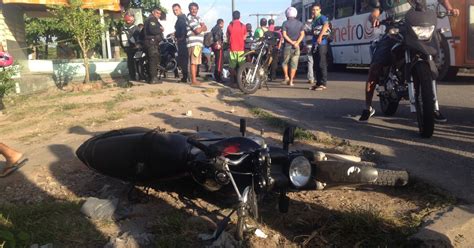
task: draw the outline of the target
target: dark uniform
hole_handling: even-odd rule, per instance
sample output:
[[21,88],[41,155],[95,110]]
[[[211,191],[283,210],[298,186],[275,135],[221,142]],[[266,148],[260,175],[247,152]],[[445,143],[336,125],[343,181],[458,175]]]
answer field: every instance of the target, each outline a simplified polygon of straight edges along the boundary
[[149,61],[149,65],[150,83],[161,83],[158,79],[158,66],[160,63],[160,55],[159,44],[161,40],[163,40],[162,26],[159,21],[155,16],[151,16],[147,18],[144,24],[144,33],[145,35],[144,40],[144,44],[146,48]]
[[122,28],[120,38],[121,41],[121,45],[124,49],[127,55],[127,65],[129,73],[129,79],[132,80],[137,80],[136,73],[136,66],[134,56],[137,51],[137,47],[136,46],[139,40],[139,35],[140,33],[137,26],[133,24],[129,26],[125,25]]
[[177,59],[178,65],[181,68],[183,76],[181,80],[181,82],[187,82],[188,76],[188,52],[186,39],[187,37],[187,19],[185,14],[182,14],[177,17],[177,20],[175,24],[175,37],[177,41],[178,55]]
[[213,39],[214,44],[212,45],[212,49],[214,53],[215,57],[215,64],[214,77],[216,81],[220,82],[222,81],[221,74],[222,76],[223,60],[223,31],[219,24],[216,24],[212,29],[211,31]]

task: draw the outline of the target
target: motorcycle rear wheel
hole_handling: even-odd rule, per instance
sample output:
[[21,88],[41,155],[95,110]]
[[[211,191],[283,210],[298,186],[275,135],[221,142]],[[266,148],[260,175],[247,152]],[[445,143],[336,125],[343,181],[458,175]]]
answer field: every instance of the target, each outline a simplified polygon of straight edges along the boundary
[[433,135],[434,129],[434,109],[435,105],[434,96],[434,91],[431,76],[431,71],[427,63],[417,63],[414,67],[413,76],[415,88],[415,103],[418,125],[420,135],[424,138],[429,138]]
[[[261,82],[258,81],[259,77],[258,72],[255,72],[257,66],[255,64],[248,62],[247,62],[240,66],[240,67],[237,74],[237,81],[239,89],[246,94],[254,94],[260,87]],[[248,81],[254,73],[256,74],[254,78],[251,82]]]

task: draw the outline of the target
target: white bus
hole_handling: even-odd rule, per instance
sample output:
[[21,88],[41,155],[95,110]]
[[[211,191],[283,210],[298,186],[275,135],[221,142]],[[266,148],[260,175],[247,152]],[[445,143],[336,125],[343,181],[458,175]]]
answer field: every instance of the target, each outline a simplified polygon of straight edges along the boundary
[[[370,13],[369,0],[318,0],[321,4],[322,10],[322,14],[326,15],[331,20],[332,30],[332,40],[331,44],[332,60],[333,64],[346,65],[368,65],[370,62],[370,45],[373,40],[383,33],[383,27],[373,28],[368,19]],[[460,67],[465,67],[474,68],[474,0],[457,0],[451,2],[454,7],[460,9],[460,16],[438,19],[438,28],[442,28],[445,32],[442,33],[441,50],[439,58],[440,78],[450,77],[455,75]],[[311,18],[311,7],[315,0],[293,0],[291,5],[298,10],[300,20],[304,21]],[[427,0],[428,4],[430,8],[436,8],[438,2],[435,0]]]

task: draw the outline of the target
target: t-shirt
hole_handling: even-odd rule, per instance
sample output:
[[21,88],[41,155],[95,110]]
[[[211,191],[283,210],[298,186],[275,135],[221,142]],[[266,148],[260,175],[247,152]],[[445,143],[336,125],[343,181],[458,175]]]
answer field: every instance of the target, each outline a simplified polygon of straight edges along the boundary
[[233,52],[244,51],[245,47],[245,41],[247,34],[246,26],[243,24],[238,20],[233,20],[229,25],[227,29],[227,36],[229,41],[230,49]]
[[263,37],[264,33],[268,31],[268,28],[266,27],[260,27],[256,29],[254,35],[254,39],[258,39],[262,37]]
[[[295,41],[299,38],[302,31],[304,31],[304,24],[301,22],[295,19],[289,19],[283,23],[282,28],[283,32],[286,32],[288,37],[292,40]],[[292,45],[285,40],[285,46],[292,46]]]
[[[320,29],[322,32],[322,28],[324,24],[328,24],[329,22],[328,18],[326,16],[322,15],[320,15],[313,20],[312,25],[312,30]],[[322,41],[320,45],[328,45],[327,36],[323,36],[323,37]],[[313,40],[313,45],[317,43],[317,38],[318,40],[319,35],[314,35],[314,33],[313,32],[313,37],[312,42]]]
[[204,33],[204,32],[199,33],[201,34],[196,34],[194,31],[201,27],[201,23],[203,23],[202,19],[201,18],[197,16],[193,16],[189,14],[188,13],[187,19],[188,17],[187,37],[187,47],[199,46],[203,47]]

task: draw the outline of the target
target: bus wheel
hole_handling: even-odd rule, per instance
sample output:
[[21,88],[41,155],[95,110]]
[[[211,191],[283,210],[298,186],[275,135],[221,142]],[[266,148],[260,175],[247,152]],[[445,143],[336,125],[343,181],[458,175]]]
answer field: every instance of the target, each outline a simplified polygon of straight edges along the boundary
[[440,45],[440,50],[436,60],[436,66],[437,64],[439,74],[437,80],[443,81],[451,79],[457,75],[458,69],[457,67],[451,67],[450,64],[450,56],[449,45],[444,35],[440,34],[439,35]]

